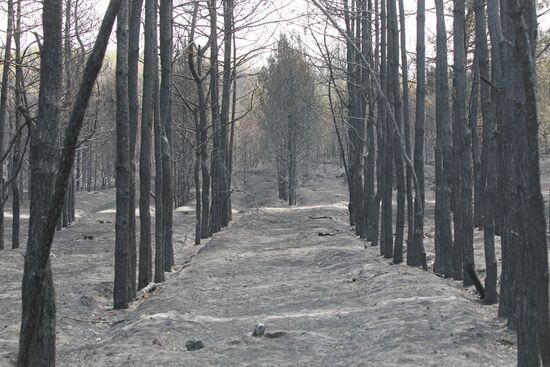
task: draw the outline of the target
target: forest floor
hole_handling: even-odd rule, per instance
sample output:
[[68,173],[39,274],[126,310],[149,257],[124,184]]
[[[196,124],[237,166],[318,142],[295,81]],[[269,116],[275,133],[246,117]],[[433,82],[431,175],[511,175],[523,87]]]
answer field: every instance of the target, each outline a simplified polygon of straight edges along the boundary
[[[510,366],[516,365],[516,341],[497,314],[497,306],[483,306],[472,288],[463,288],[460,282],[438,277],[429,271],[394,264],[378,255],[380,250],[355,237],[348,224],[346,187],[341,171],[332,166],[321,166],[298,191],[298,206],[290,208],[277,199],[276,180],[269,170],[261,170],[239,175],[237,182],[242,191],[234,195],[234,222],[200,246],[193,246],[194,206],[178,208],[174,214],[174,246],[177,264],[165,283],[133,302],[128,310],[112,311],[112,294],[115,202],[113,190],[78,194],[78,218],[76,223],[56,235],[51,255],[57,295],[57,360],[59,366]],[[16,358],[20,317],[20,287],[23,269],[23,250],[0,251],[0,366],[11,366]],[[476,269],[483,278],[484,271],[481,232],[476,231]],[[426,240],[429,263],[433,262],[433,217],[427,219]],[[205,349],[187,352],[185,344],[192,339],[202,340]],[[265,324],[266,334],[260,338],[250,336],[257,322]],[[428,194],[428,212],[433,200]],[[26,236],[25,222],[21,233]],[[7,219],[7,239],[10,223]]]

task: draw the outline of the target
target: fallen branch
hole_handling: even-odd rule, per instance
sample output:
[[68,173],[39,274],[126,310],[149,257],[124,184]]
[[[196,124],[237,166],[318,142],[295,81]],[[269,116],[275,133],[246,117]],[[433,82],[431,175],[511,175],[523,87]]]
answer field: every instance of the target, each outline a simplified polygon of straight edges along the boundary
[[474,268],[472,264],[467,264],[466,269],[468,274],[471,278],[474,284],[474,285],[480,296],[480,300],[485,298],[485,291],[483,286],[476,273]]

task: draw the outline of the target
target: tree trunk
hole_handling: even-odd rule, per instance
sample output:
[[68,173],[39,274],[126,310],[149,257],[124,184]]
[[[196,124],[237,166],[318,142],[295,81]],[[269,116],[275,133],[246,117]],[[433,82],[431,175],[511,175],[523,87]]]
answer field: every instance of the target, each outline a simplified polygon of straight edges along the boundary
[[164,271],[170,271],[174,263],[173,243],[172,242],[173,204],[172,200],[173,194],[171,153],[172,139],[172,60],[173,39],[172,35],[173,25],[173,4],[172,0],[160,0],[160,49],[161,71],[160,100],[160,117],[164,130],[166,141],[163,140],[162,146],[163,168],[162,192],[163,200],[163,221]]
[[41,55],[41,71],[38,114],[35,128],[31,133],[31,204],[28,239],[22,289],[22,311],[19,348],[17,366],[55,366],[55,314],[54,291],[50,263],[50,253],[57,221],[61,213],[69,176],[71,172],[79,135],[87,105],[104,57],[112,27],[120,4],[120,0],[112,0],[109,5],[92,52],[87,62],[78,94],[72,109],[71,117],[65,138],[63,153],[57,165],[58,148],[51,142],[57,140],[59,121],[59,99],[61,93],[62,63],[62,33],[61,29],[62,7],[61,1],[47,1],[43,7],[43,51]]
[[[164,237],[163,194],[162,190],[163,184],[163,164],[162,157],[163,153],[162,149],[163,127],[160,116],[160,104],[159,106],[160,97],[158,67],[159,65],[157,52],[155,52],[154,61],[154,67],[153,110],[155,162],[155,266],[154,281],[157,283],[163,282],[165,278],[164,271]],[[154,31],[154,50],[157,50],[157,17],[155,12],[154,23],[151,27]],[[158,0],[155,0],[154,8],[158,9]]]
[[423,228],[425,203],[424,184],[424,138],[425,108],[426,92],[425,88],[426,82],[425,57],[425,0],[417,0],[417,21],[416,68],[416,76],[417,80],[416,89],[415,139],[414,144],[414,169],[419,185],[420,198],[417,196],[415,200],[414,211],[414,237],[412,247],[413,251],[407,253],[407,264],[413,266],[417,266],[421,263],[420,255],[420,250],[423,246],[424,229]]
[[233,0],[223,0],[224,20],[224,58],[222,88],[221,109],[220,117],[221,119],[221,128],[220,135],[221,143],[220,147],[221,175],[221,189],[220,193],[222,202],[221,225],[224,227],[228,225],[229,219],[229,213],[231,210],[229,198],[230,194],[229,181],[230,181],[229,172],[229,155],[228,136],[229,118],[230,94],[232,81],[231,79],[232,65],[231,61],[232,53],[233,14],[234,3]]
[[[21,197],[20,193],[21,173],[19,167],[22,158],[20,151],[20,147],[22,131],[20,131],[21,127],[21,114],[17,110],[15,113],[15,130],[18,134],[15,139],[13,148],[12,173],[12,183],[11,187],[12,191],[12,249],[20,248],[20,211]],[[17,0],[16,17],[16,23],[14,35],[16,71],[15,78],[15,102],[17,106],[22,105],[22,80],[23,76],[21,50],[21,0]]]
[[474,194],[474,202],[473,206],[474,210],[474,228],[482,227],[482,201],[482,195],[484,188],[482,183],[481,160],[481,149],[480,138],[478,132],[478,128],[479,124],[478,120],[479,114],[480,75],[479,64],[477,54],[475,50],[472,65],[472,83],[470,95],[469,110],[469,114],[468,118],[470,131],[472,132],[472,152],[474,179],[474,184],[473,188]]
[[[505,146],[513,148],[508,152],[507,163],[514,171],[509,170],[505,190],[508,201],[503,238],[511,241],[509,246],[519,247],[519,258],[513,258],[520,270],[513,275],[519,275],[518,283],[522,285],[516,295],[519,302],[518,316],[518,366],[538,366],[541,359],[544,366],[550,366],[550,344],[548,268],[548,254],[546,238],[546,225],[544,211],[544,201],[541,193],[539,159],[538,134],[538,112],[537,108],[535,58],[537,30],[536,2],[531,0],[509,0],[501,2],[501,13],[503,36],[508,42],[504,43],[502,63],[503,76],[520,69],[521,73],[514,78],[503,79],[504,113],[503,128],[504,132],[501,137]],[[509,229],[510,222],[514,222],[518,231],[513,233],[514,241],[506,233]]]
[[[11,59],[11,47],[13,32],[13,15],[14,11],[13,6],[13,0],[8,0],[7,28],[4,54],[2,78],[2,84],[0,90],[1,95],[0,98],[0,155],[3,155],[4,151],[4,145],[6,122],[8,97],[9,91]],[[5,246],[4,241],[4,199],[3,161],[0,165],[0,186],[1,190],[0,195],[0,250],[3,250]]]
[[[388,258],[393,257],[393,210],[392,206],[393,186],[393,127],[391,123],[391,116],[387,116],[385,101],[382,98],[380,111],[383,111],[384,157],[384,164],[382,168],[382,174],[384,177],[382,189],[381,250],[381,254]],[[394,107],[394,92],[393,79],[391,75],[392,67],[390,64],[392,50],[391,39],[389,32],[389,28],[386,30],[386,1],[382,0],[380,5],[381,17],[382,46],[381,59],[383,64],[381,72],[385,72],[385,77],[383,87],[383,91],[387,95],[390,106]]]
[[483,120],[483,136],[481,158],[481,202],[479,209],[484,232],[484,247],[486,268],[485,289],[485,304],[493,304],[497,302],[497,263],[494,244],[494,210],[496,178],[496,147],[495,136],[496,132],[495,107],[491,95],[491,88],[487,81],[490,80],[490,73],[485,11],[485,0],[475,0],[475,33],[476,59],[479,67],[481,108]]
[[140,220],[139,269],[138,284],[138,290],[150,284],[152,276],[151,220],[150,205],[151,181],[151,167],[154,108],[155,68],[155,60],[156,54],[154,37],[156,33],[154,27],[156,23],[154,19],[156,15],[155,0],[147,0],[145,1],[144,50],[143,83],[141,133],[140,168],[140,202],[139,200]]
[[471,134],[468,124],[466,105],[466,78],[465,21],[465,0],[454,0],[453,6],[454,74],[454,97],[453,114],[454,120],[453,133],[456,138],[454,142],[455,165],[458,169],[455,197],[454,224],[453,265],[455,279],[463,279],[463,286],[472,286],[473,282],[467,270],[469,266],[475,269],[473,247],[473,191],[472,187],[473,179],[473,172]]
[[[32,366],[55,366],[55,302],[54,287],[49,256],[49,248],[43,245],[49,235],[43,232],[44,226],[43,217],[47,218],[50,210],[49,203],[56,172],[56,165],[58,157],[58,148],[56,144],[58,137],[62,73],[62,0],[55,0],[44,3],[42,16],[43,26],[43,40],[41,56],[39,103],[36,128],[32,130],[30,150],[31,170],[31,191],[29,231],[22,288],[22,313],[18,360],[17,365],[21,367]],[[7,83],[2,83],[2,89],[7,88]],[[11,22],[12,17],[8,16],[8,21]],[[2,98],[7,95],[3,91]],[[4,73],[9,69],[5,66]],[[0,127],[3,130],[3,123]]]
[[436,76],[436,118],[437,132],[435,157],[436,163],[436,199],[435,222],[436,229],[435,240],[435,246],[436,256],[433,271],[448,277],[453,276],[452,251],[451,208],[451,193],[449,172],[452,160],[452,135],[450,118],[448,77],[447,68],[447,36],[444,15],[444,9],[443,0],[435,0],[437,21],[437,29]]
[[[402,74],[403,96],[403,133],[406,147],[407,155],[412,158],[411,137],[409,111],[409,86],[408,67],[406,43],[406,27],[404,3],[404,0],[399,0],[400,41],[401,43],[401,66]],[[407,166],[406,171],[406,191],[407,213],[407,237],[406,241],[407,245],[407,257],[409,257],[409,251],[413,252],[412,257],[416,256],[413,248],[414,226],[414,208],[413,195],[412,172],[411,168]]]
[[131,0],[129,25],[128,74],[129,123],[129,157],[130,161],[129,186],[129,282],[129,298],[132,299],[136,297],[136,271],[137,259],[136,236],[136,189],[135,178],[136,168],[135,155],[139,114],[138,89],[138,73],[139,47],[141,16],[143,4],[143,0]]
[[196,155],[194,167],[194,174],[195,194],[196,202],[195,206],[196,210],[195,239],[194,244],[199,246],[201,239],[201,196],[200,176],[201,162],[201,148],[200,127],[199,116],[198,111],[193,111],[193,114],[195,126],[195,134],[196,142],[195,153]]
[[117,17],[117,44],[116,67],[116,166],[116,210],[115,233],[115,275],[113,296],[115,309],[123,309],[128,307],[129,296],[128,292],[129,274],[129,222],[130,194],[129,190],[130,180],[129,130],[128,70],[128,32],[129,0],[121,0],[121,5]]
[[404,228],[405,220],[405,175],[403,163],[403,158],[399,149],[400,142],[398,135],[403,135],[403,113],[401,99],[401,91],[399,77],[399,43],[398,20],[396,5],[396,1],[387,1],[388,11],[387,10],[388,25],[388,94],[393,94],[393,112],[396,123],[397,122],[399,131],[393,130],[390,143],[393,145],[393,157],[395,165],[397,196],[396,229],[395,227],[395,240],[393,252],[394,264],[402,263],[403,255]]
[[218,64],[217,26],[217,7],[216,0],[209,0],[208,6],[210,17],[210,100],[213,131],[212,144],[212,159],[211,176],[212,196],[210,234],[219,232],[221,229],[221,213],[222,207],[220,191],[221,175],[220,144],[220,114],[219,97]]

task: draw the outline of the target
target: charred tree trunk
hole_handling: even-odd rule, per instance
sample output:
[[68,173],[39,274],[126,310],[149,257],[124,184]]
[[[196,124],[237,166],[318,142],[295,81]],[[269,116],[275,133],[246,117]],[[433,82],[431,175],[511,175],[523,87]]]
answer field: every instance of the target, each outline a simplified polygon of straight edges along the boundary
[[156,32],[153,28],[156,22],[153,20],[156,16],[155,0],[145,0],[145,24],[143,85],[141,132],[140,169],[140,199],[139,203],[140,217],[139,271],[138,282],[138,289],[141,289],[149,284],[152,279],[152,259],[151,236],[150,193],[151,191],[151,167],[154,108],[155,71],[154,70],[156,53],[154,36]]
[[17,367],[55,365],[55,310],[54,291],[50,263],[50,253],[57,221],[61,214],[68,181],[71,172],[79,135],[90,96],[104,57],[112,27],[120,4],[119,0],[112,0],[109,5],[92,52],[86,64],[79,91],[72,109],[71,118],[66,133],[63,152],[57,165],[58,146],[51,143],[57,140],[59,121],[59,102],[61,93],[62,65],[62,33],[61,29],[62,7],[61,1],[48,1],[43,4],[43,51],[41,55],[41,73],[39,97],[38,117],[35,128],[31,131],[31,213],[22,289],[22,312]]
[[160,35],[160,50],[161,72],[160,95],[160,119],[164,129],[164,135],[162,144],[163,172],[162,188],[163,206],[163,235],[164,257],[164,270],[169,272],[174,264],[174,256],[172,239],[173,225],[173,204],[172,200],[173,194],[171,153],[172,141],[172,61],[173,39],[172,35],[173,31],[173,4],[172,0],[160,0]]
[[454,102],[453,115],[454,119],[453,134],[456,139],[453,143],[455,162],[453,166],[457,168],[457,174],[455,198],[454,219],[453,270],[455,279],[463,279],[464,286],[472,286],[473,282],[467,270],[468,266],[475,268],[473,252],[473,191],[472,187],[473,179],[473,172],[471,134],[468,124],[466,105],[466,82],[465,17],[465,0],[454,0],[453,10],[454,70]]
[[128,70],[128,32],[129,0],[121,0],[121,5],[117,17],[117,45],[116,68],[116,174],[116,207],[115,242],[115,275],[113,295],[115,309],[123,309],[128,307],[129,297],[128,291],[129,275],[129,222],[130,194],[129,190],[130,180],[129,130]]
[[221,213],[222,209],[221,188],[221,173],[220,134],[220,117],[219,94],[218,59],[217,28],[217,7],[216,0],[209,0],[208,6],[210,19],[210,98],[212,121],[213,130],[212,147],[212,159],[211,176],[212,196],[210,234],[219,232],[221,229]]
[[[399,147],[399,141],[398,134],[402,134],[403,129],[402,110],[399,74],[399,39],[396,3],[395,1],[387,1],[388,37],[388,96],[393,108],[393,115],[398,125],[399,133],[392,126],[388,144],[392,146],[392,155],[387,166],[391,166],[391,159],[393,158],[395,165],[397,196],[397,204],[395,236],[395,241],[393,250],[387,249],[386,257],[393,257],[395,263],[402,263],[404,233],[405,211],[405,181],[403,159]],[[391,186],[385,188],[391,190]]]
[[475,35],[476,59],[479,67],[480,81],[480,95],[483,124],[483,136],[481,158],[481,178],[480,189],[481,203],[479,209],[484,232],[484,247],[486,268],[485,289],[485,296],[484,300],[486,304],[493,304],[497,302],[497,264],[494,241],[494,208],[497,170],[496,172],[496,133],[495,104],[491,95],[491,86],[486,82],[490,80],[490,73],[485,10],[485,0],[475,0]]
[[[4,154],[4,140],[6,124],[7,108],[10,78],[11,56],[11,47],[13,32],[13,15],[14,11],[13,6],[13,0],[8,0],[7,28],[4,54],[2,78],[2,84],[0,90],[0,154]],[[4,241],[4,196],[3,161],[0,164],[0,241],[0,250],[3,250],[5,246]]]
[[[405,143],[405,148],[408,156],[412,158],[411,136],[410,127],[409,104],[409,86],[408,67],[406,43],[406,27],[404,3],[404,0],[399,0],[400,41],[401,43],[401,63],[402,77],[403,99],[403,132]],[[407,253],[412,250],[413,254],[412,257],[416,256],[413,249],[414,225],[414,208],[413,195],[412,172],[411,168],[407,166],[406,171],[406,191],[407,213],[407,237],[406,241],[407,245]]]
[[[379,111],[384,111],[382,119],[383,127],[383,157],[384,163],[382,169],[383,180],[382,191],[382,207],[381,230],[381,255],[390,259],[393,255],[393,210],[392,206],[393,186],[393,127],[391,123],[391,116],[387,116],[386,106],[383,97],[381,97],[381,105]],[[381,17],[382,46],[381,57],[381,73],[385,74],[382,91],[386,93],[390,106],[394,107],[394,97],[391,73],[390,59],[391,50],[389,30],[386,30],[386,1],[382,0],[380,5]]]
[[435,239],[435,255],[434,272],[450,277],[453,275],[453,265],[451,219],[451,192],[449,170],[452,160],[452,139],[451,120],[449,104],[449,93],[447,65],[447,38],[444,14],[443,0],[435,0],[437,21],[436,83],[436,114],[437,136],[435,156],[436,164],[436,198],[435,221],[436,230]]
[[[154,68],[153,111],[154,140],[155,170],[155,264],[154,281],[157,283],[163,282],[165,278],[164,271],[164,239],[163,192],[163,157],[162,144],[164,128],[160,116],[160,96],[158,68],[159,65],[157,52],[155,52],[154,61]],[[154,49],[157,50],[157,19],[155,10],[154,25],[151,27],[154,28]],[[153,0],[155,9],[158,9],[158,0]]]
[[537,107],[535,58],[537,34],[537,23],[536,2],[532,0],[509,0],[501,2],[501,13],[503,36],[508,42],[504,43],[502,64],[504,76],[513,70],[522,72],[515,78],[502,79],[506,86],[503,90],[505,103],[502,138],[505,146],[511,147],[507,161],[509,165],[515,165],[515,169],[507,179],[509,184],[505,188],[509,206],[507,211],[503,237],[511,241],[507,234],[511,222],[516,223],[518,231],[514,233],[515,241],[507,246],[519,247],[519,258],[513,258],[519,268],[519,288],[516,295],[519,305],[517,312],[518,320],[518,367],[538,366],[541,360],[544,366],[550,366],[549,286],[548,281],[548,256],[544,202],[541,190],[539,160],[538,131],[538,111]]
[[[13,146],[12,173],[12,182],[11,186],[12,192],[12,249],[20,248],[20,211],[21,197],[20,192],[21,176],[19,166],[22,158],[20,153],[21,139],[21,114],[17,110],[15,113],[15,127],[17,134]],[[22,100],[22,80],[23,76],[21,50],[21,0],[17,0],[14,38],[15,48],[15,85],[15,101],[17,106],[23,105]]]
[[425,201],[424,186],[424,138],[425,110],[426,92],[425,88],[426,82],[425,55],[425,0],[417,0],[417,21],[416,68],[416,76],[417,80],[416,91],[415,137],[414,148],[414,170],[418,180],[419,190],[421,197],[416,196],[414,208],[414,236],[411,254],[407,253],[407,265],[416,266],[420,265],[420,250],[423,246],[424,228],[423,230]]
[[138,89],[138,70],[140,29],[143,0],[131,0],[130,10],[129,31],[129,51],[128,58],[129,62],[128,83],[129,111],[129,155],[130,163],[129,186],[129,291],[128,289],[130,300],[136,297],[136,273],[137,259],[136,236],[136,191],[135,176],[136,170],[135,155],[139,114]]
[[229,146],[228,137],[229,119],[230,95],[232,82],[231,78],[232,66],[231,60],[232,56],[233,11],[234,5],[233,0],[223,0],[224,20],[224,57],[222,87],[221,108],[220,119],[221,123],[220,138],[221,188],[220,192],[221,198],[221,224],[224,228],[229,222],[229,213],[231,210],[229,197],[230,195],[229,180]]

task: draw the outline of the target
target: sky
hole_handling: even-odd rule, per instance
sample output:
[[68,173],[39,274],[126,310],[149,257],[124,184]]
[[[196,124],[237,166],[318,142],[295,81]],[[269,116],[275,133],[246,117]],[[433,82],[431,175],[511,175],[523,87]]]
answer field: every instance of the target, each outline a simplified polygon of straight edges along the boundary
[[[281,33],[292,31],[300,36],[306,45],[313,52],[315,47],[311,32],[306,31],[309,25],[317,20],[308,16],[315,8],[309,0],[262,0],[263,5],[258,9],[256,19],[257,26],[247,32],[240,32],[237,42],[239,51],[244,53],[252,49],[272,45]],[[406,17],[407,51],[412,54],[415,50],[416,18],[416,0],[404,0]],[[434,0],[426,0],[427,9],[426,22],[427,56],[434,56],[433,47],[430,47],[430,43],[435,37],[435,22]],[[100,20],[110,0],[91,0],[92,4],[96,1],[94,7],[97,18]],[[541,28],[546,29],[550,28],[550,14],[541,18]],[[0,14],[0,34],[5,32],[5,11]],[[450,9],[447,13],[448,32],[453,28]],[[265,51],[258,60],[265,60],[270,52],[270,47],[265,47]],[[321,31],[326,28],[324,24],[316,24],[316,30]],[[181,19],[177,22],[184,25],[189,23],[189,19]],[[115,36],[113,31],[111,49],[115,48]],[[329,26],[329,32],[336,36],[336,31]],[[176,5],[184,0],[173,0]],[[248,3],[256,4],[255,0]],[[6,6],[3,1],[0,6]],[[206,38],[202,38],[203,44]],[[220,16],[219,22],[223,21]],[[6,42],[3,39],[0,43]],[[202,41],[199,37],[198,42]]]

